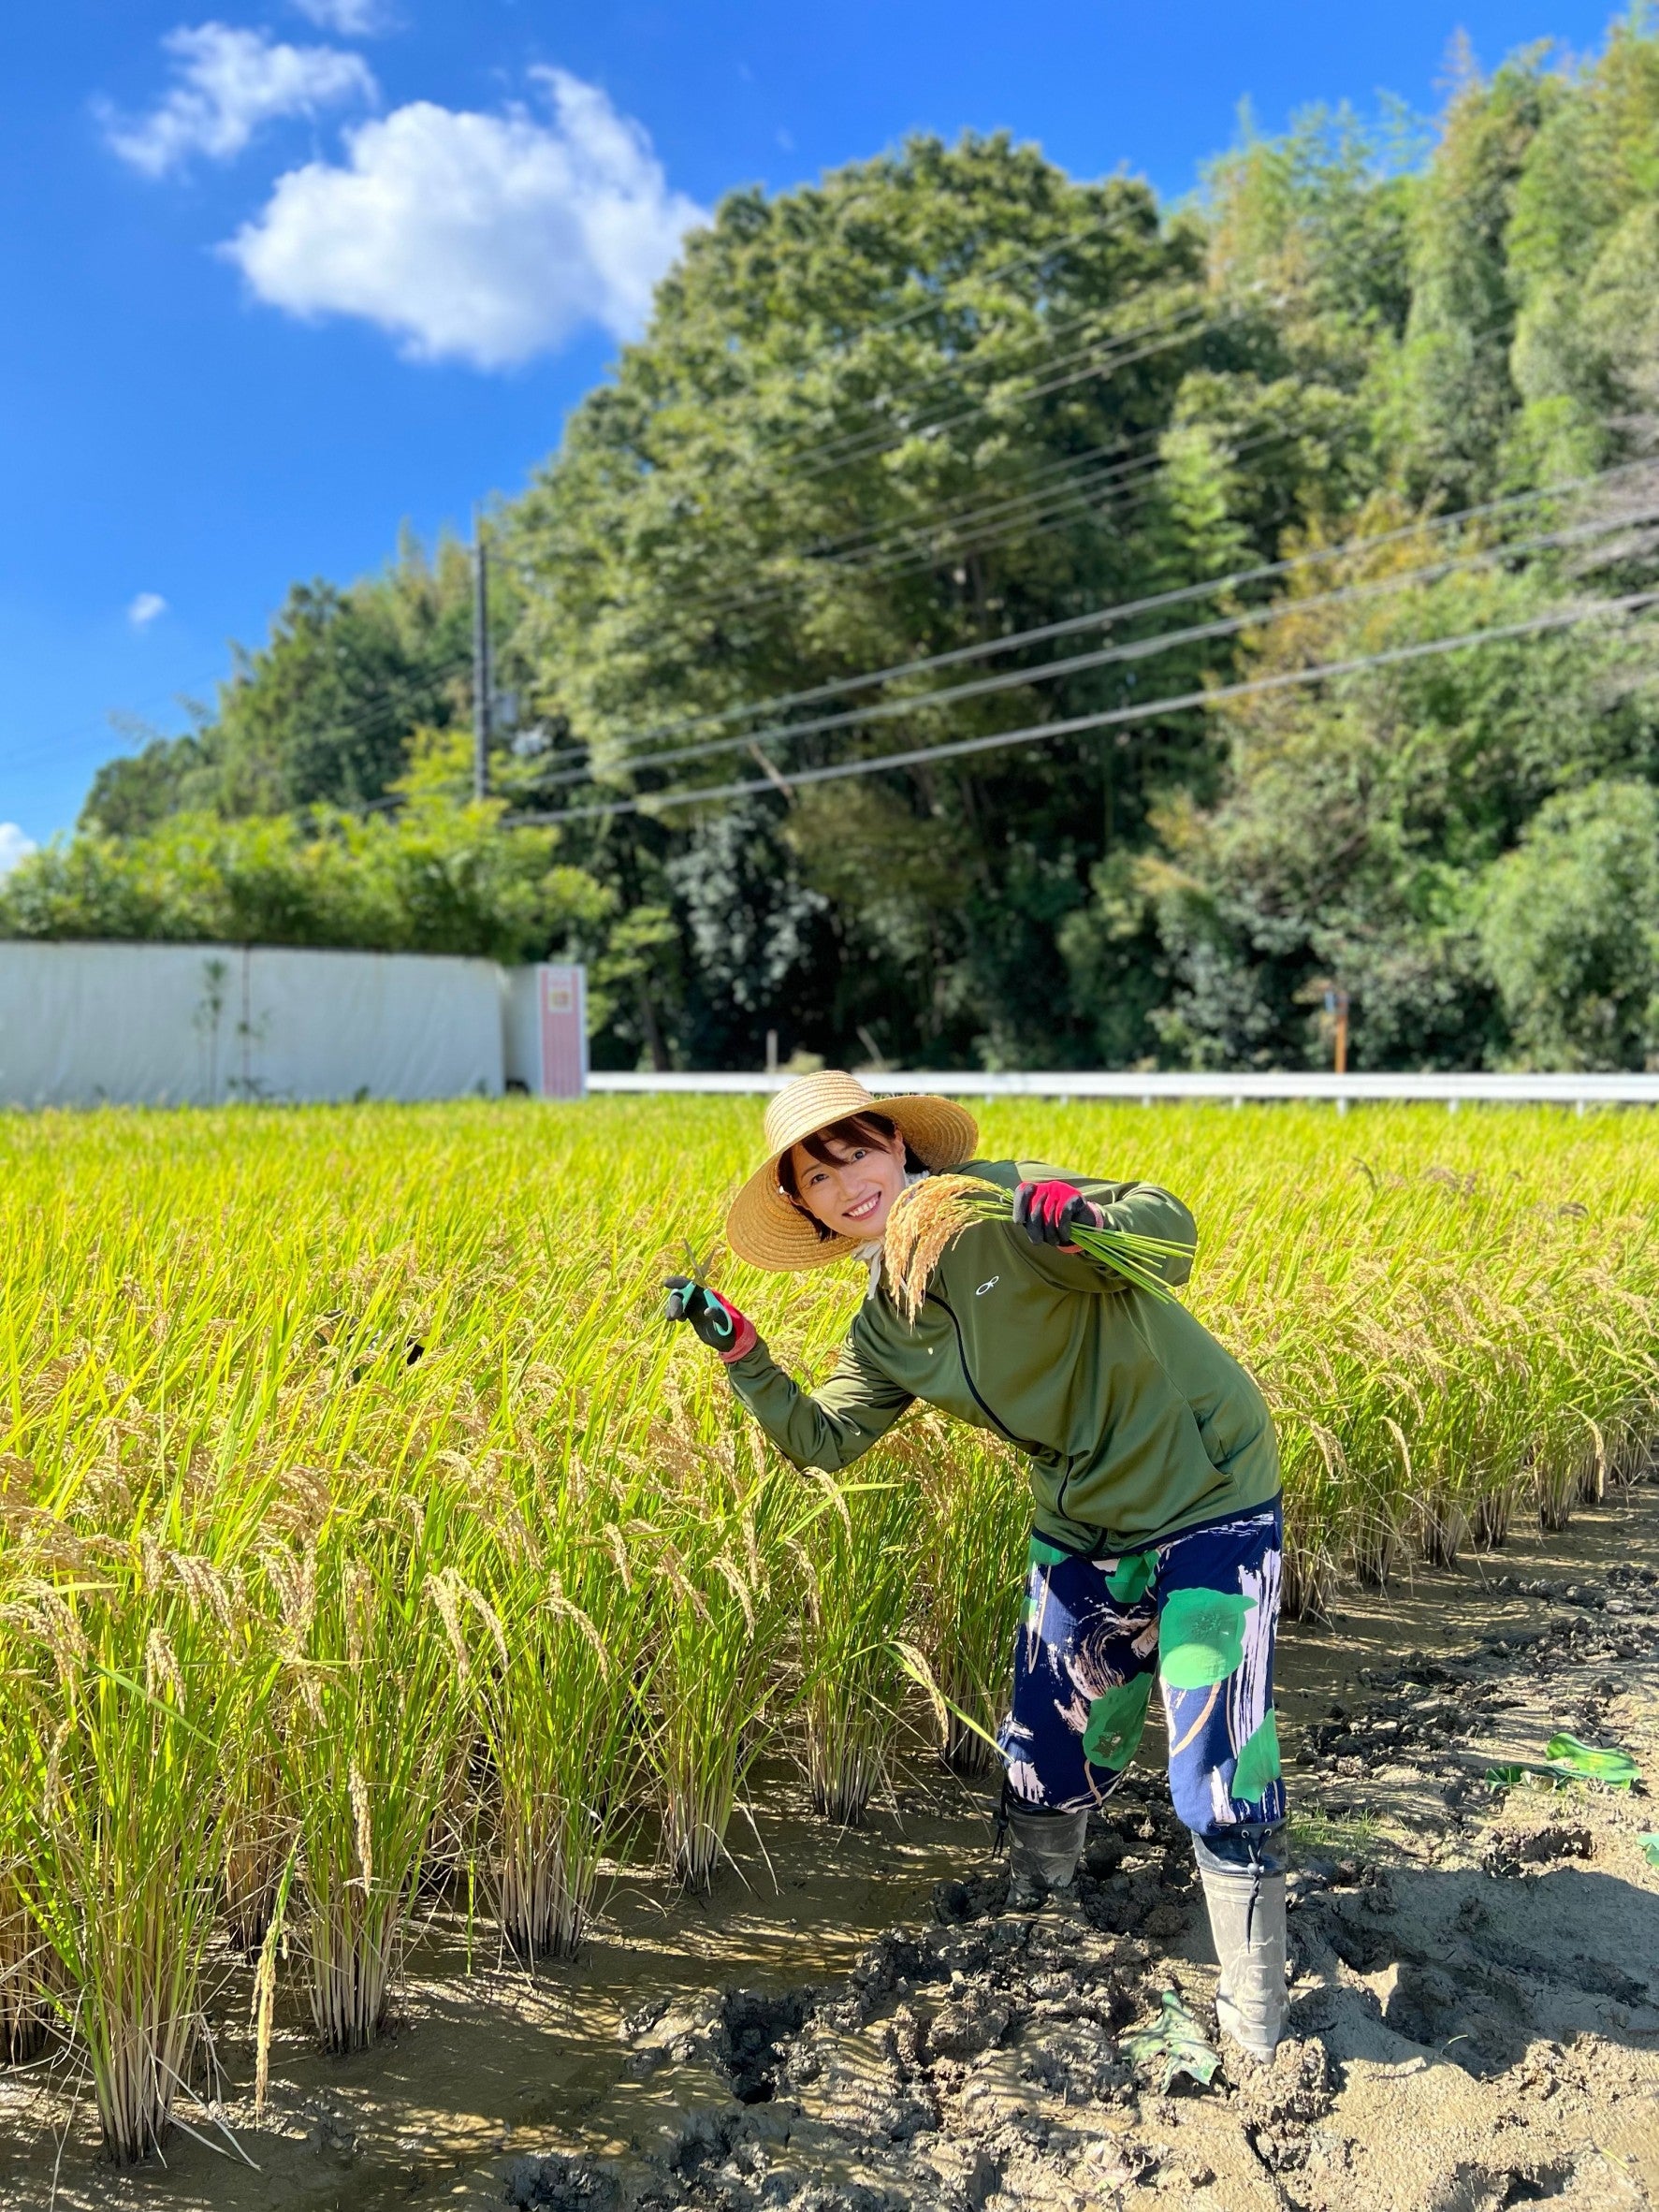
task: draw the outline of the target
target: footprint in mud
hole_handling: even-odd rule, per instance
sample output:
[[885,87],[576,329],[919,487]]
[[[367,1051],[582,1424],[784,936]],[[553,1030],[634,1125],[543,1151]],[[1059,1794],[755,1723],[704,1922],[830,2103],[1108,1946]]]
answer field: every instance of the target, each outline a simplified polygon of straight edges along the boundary
[[716,2062],[730,2080],[734,2096],[745,2106],[770,2101],[776,2092],[782,2046],[789,2037],[798,2036],[816,2005],[812,1991],[800,1990],[774,1995],[733,1988],[721,2000],[720,2029],[715,2053]]

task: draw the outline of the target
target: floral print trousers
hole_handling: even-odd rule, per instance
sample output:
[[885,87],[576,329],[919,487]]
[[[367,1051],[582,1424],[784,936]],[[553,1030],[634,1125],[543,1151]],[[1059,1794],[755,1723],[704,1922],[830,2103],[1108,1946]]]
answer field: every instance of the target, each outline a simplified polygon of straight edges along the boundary
[[998,1739],[1007,1768],[1007,1803],[1025,1812],[1067,1812],[1103,1804],[1117,1785],[1141,1739],[1156,1677],[1163,1697],[1171,1798],[1178,1815],[1202,1845],[1231,1858],[1242,1840],[1278,1826],[1286,1815],[1272,1683],[1282,1561],[1282,1506],[1277,1502],[1180,1533],[1148,1549],[1116,1557],[1080,1557],[1034,1535],[1023,1620],[1016,1636],[1012,1703]]

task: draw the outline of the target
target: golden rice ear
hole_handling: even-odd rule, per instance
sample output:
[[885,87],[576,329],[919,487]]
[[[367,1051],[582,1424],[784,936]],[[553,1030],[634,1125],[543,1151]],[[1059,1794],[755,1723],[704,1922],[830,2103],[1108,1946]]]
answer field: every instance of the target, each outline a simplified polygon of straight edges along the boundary
[[913,1323],[925,1296],[928,1284],[945,1250],[962,1231],[975,1222],[1005,1215],[1011,1211],[1008,1196],[1000,1187],[977,1177],[945,1174],[930,1176],[900,1196],[890,1210],[883,1244],[883,1271],[898,1309],[906,1323]]

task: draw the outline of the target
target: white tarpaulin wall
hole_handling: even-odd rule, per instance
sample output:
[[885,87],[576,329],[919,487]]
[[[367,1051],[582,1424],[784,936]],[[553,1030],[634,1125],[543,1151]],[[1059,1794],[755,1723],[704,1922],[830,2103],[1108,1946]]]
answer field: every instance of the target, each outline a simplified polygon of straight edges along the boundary
[[198,945],[0,942],[0,1102],[27,1106],[111,1103],[206,1104],[233,1100],[432,1099],[502,1092],[504,971],[488,960],[426,955]]

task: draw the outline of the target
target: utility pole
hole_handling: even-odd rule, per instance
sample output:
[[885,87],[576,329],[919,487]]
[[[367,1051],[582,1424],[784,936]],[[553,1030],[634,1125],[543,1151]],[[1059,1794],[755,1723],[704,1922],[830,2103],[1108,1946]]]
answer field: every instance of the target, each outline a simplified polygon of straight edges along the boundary
[[492,684],[488,623],[487,547],[481,517],[475,509],[473,559],[474,579],[473,652],[473,800],[481,803],[487,795],[488,746],[490,737]]

